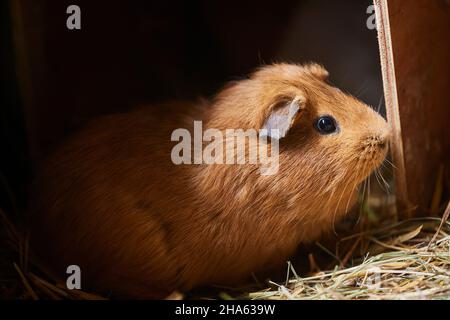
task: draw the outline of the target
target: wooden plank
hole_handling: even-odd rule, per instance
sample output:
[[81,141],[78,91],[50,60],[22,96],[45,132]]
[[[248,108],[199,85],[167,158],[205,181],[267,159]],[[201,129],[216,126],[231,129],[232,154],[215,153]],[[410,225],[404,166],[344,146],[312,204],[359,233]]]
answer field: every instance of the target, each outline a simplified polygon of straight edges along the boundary
[[33,166],[35,165],[39,156],[38,141],[39,133],[36,124],[36,119],[39,115],[39,110],[38,106],[42,96],[45,92],[46,85],[48,81],[44,45],[44,13],[46,4],[43,0],[39,2],[27,0],[11,0],[11,14],[14,43],[17,77],[23,108],[27,130],[27,138],[30,149],[29,151]]
[[448,1],[440,0],[374,0],[377,14],[377,24],[379,35],[380,52],[388,120],[392,126],[393,136],[391,150],[396,169],[396,192],[400,214],[404,217],[409,217],[418,213],[429,214],[433,193],[440,169],[443,165],[448,169],[450,162],[450,141],[447,127],[450,116],[450,5]]

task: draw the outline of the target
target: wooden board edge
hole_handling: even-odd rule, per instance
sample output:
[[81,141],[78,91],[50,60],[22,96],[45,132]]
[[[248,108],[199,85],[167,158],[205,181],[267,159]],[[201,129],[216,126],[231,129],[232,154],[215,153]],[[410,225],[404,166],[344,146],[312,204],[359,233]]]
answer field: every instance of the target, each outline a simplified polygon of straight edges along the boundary
[[386,106],[387,119],[391,129],[391,153],[393,162],[395,166],[394,171],[395,185],[398,213],[401,218],[411,218],[414,214],[414,209],[409,202],[405,164],[404,157],[404,149],[402,137],[401,121],[400,117],[395,68],[394,55],[390,26],[388,0],[374,0],[376,16],[380,56],[383,84]]

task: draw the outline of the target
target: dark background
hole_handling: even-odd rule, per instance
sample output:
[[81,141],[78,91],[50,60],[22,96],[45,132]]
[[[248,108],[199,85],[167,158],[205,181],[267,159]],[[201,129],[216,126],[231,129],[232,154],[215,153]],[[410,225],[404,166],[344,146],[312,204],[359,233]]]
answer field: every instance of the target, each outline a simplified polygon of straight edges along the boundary
[[[220,1],[152,1],[23,0],[19,1],[1,1],[1,97],[0,174],[1,178],[0,207],[10,210],[15,206],[22,207],[26,204],[26,190],[33,173],[42,161],[66,136],[79,128],[88,120],[98,115],[127,110],[139,103],[150,103],[167,99],[190,99],[201,95],[210,97],[228,81],[245,76],[259,65],[279,61],[302,63],[312,61],[320,62],[331,72],[331,82],[377,108],[382,98],[382,86],[376,31],[367,29],[367,7],[372,4],[371,0],[336,0]],[[81,7],[81,30],[67,30],[66,25],[66,9],[71,3]]]

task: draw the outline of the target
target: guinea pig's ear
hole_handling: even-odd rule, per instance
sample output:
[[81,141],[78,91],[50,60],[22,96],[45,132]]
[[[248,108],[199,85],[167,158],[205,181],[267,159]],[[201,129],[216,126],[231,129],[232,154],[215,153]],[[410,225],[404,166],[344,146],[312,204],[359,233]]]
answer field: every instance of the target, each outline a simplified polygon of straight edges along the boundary
[[266,119],[262,128],[262,135],[278,140],[285,137],[290,129],[294,125],[295,120],[299,113],[304,107],[305,103],[305,99],[302,97],[297,97],[292,100],[283,100],[272,107],[269,114]]
[[312,75],[317,78],[323,81],[325,81],[328,79],[329,75],[328,71],[321,65],[314,63],[312,63],[305,66],[305,70]]

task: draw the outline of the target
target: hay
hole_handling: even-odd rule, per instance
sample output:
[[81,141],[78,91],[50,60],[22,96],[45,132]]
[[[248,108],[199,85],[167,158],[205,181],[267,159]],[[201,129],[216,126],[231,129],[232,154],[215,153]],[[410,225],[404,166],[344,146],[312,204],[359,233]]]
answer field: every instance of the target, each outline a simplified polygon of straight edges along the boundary
[[79,290],[68,290],[64,283],[59,283],[55,281],[38,266],[35,261],[30,261],[29,253],[28,240],[27,236],[20,232],[15,224],[11,222],[10,217],[0,208],[0,299],[29,299],[33,300],[46,299],[56,300],[67,299],[101,300],[105,298]]
[[[394,197],[389,187],[392,183],[392,172],[385,168],[389,175],[387,184],[380,171],[374,174],[378,184],[371,184],[370,179],[365,183],[357,220],[342,225],[339,234],[345,234],[333,240],[328,247],[317,242],[316,249],[327,253],[331,260],[327,268],[321,270],[315,258],[318,252],[313,250],[309,255],[310,272],[303,277],[299,276],[292,264],[288,262],[286,279],[283,283],[270,281],[268,288],[248,291],[234,297],[257,300],[309,300],[332,299],[352,300],[431,299],[450,299],[450,204],[448,200],[444,204],[443,179],[439,179],[435,187],[432,204],[429,211],[430,217],[418,218],[398,222]],[[371,185],[378,188],[378,192],[370,193]],[[443,213],[442,218],[438,218],[439,212]],[[365,197],[366,186],[369,190]],[[384,186],[384,192],[379,188]],[[360,231],[355,231],[356,226]]]
[[356,243],[368,242],[370,246],[367,254],[360,259],[355,260],[352,267],[343,267],[338,265],[332,270],[319,272],[307,277],[299,277],[289,262],[288,265],[288,280],[283,284],[271,282],[272,288],[250,293],[246,296],[251,299],[278,300],[287,300],[296,299],[305,300],[330,299],[450,299],[450,224],[447,220],[450,213],[450,204],[442,220],[434,218],[415,219],[402,222],[386,228],[360,234],[344,239]]
[[[364,228],[361,232],[341,238],[337,243],[338,247],[343,248],[340,255],[320,244],[316,248],[329,254],[335,267],[327,271],[321,271],[315,260],[314,252],[309,255],[312,274],[304,277],[299,276],[292,264],[288,263],[287,277],[284,283],[269,282],[269,287],[261,290],[249,289],[238,294],[234,290],[222,291],[218,295],[194,297],[204,299],[251,299],[255,300],[320,299],[450,299],[450,224],[447,220],[450,213],[450,204],[442,218],[419,218],[397,223],[390,222],[376,228]],[[106,298],[78,290],[68,290],[64,283],[59,283],[46,274],[34,261],[30,261],[27,238],[20,233],[4,212],[0,209],[0,235],[2,239],[0,250],[0,299],[82,299],[89,300]]]

